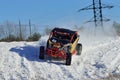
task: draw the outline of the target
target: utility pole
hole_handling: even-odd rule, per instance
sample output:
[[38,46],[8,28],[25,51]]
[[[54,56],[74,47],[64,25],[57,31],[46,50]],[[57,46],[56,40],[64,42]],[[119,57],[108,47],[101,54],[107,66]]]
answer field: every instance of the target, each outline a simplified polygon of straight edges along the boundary
[[30,35],[31,37],[31,22],[29,18],[29,23]]
[[85,10],[93,10],[94,16],[95,17],[90,20],[86,22],[94,22],[95,24],[95,34],[96,32],[96,27],[101,27],[104,32],[103,23],[103,21],[108,22],[106,21],[110,21],[110,19],[104,19],[102,14],[102,10],[103,8],[107,8],[110,9],[114,7],[115,6],[112,6],[104,4],[101,3],[101,0],[92,0],[93,4],[92,2],[92,5],[90,5],[84,8],[78,10],[78,12]]
[[21,23],[19,19],[19,26],[20,32],[19,35],[21,41],[22,39],[22,32]]

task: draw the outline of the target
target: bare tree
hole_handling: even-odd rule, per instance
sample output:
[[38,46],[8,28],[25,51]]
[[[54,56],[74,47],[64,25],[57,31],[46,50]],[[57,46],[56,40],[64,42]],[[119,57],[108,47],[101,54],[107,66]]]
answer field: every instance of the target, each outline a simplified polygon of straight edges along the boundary
[[113,27],[115,30],[118,36],[119,35],[120,37],[120,24],[116,22],[113,22]]
[[13,28],[14,24],[8,21],[5,21],[3,25],[4,29],[4,36],[6,37],[10,35],[13,35],[14,33],[14,26]]
[[31,24],[30,20],[29,23],[30,24],[21,24],[21,23],[20,19],[18,24],[16,24],[8,21],[8,20],[4,22],[2,22],[4,23],[0,25],[0,38],[6,39],[6,40],[10,37],[14,38],[18,40],[25,40],[30,36],[28,35],[33,35],[34,33],[38,33],[37,30],[38,30],[38,26],[34,25],[36,24]]
[[0,25],[0,38],[4,37],[4,29],[3,25]]
[[84,26],[79,27],[76,25],[74,25],[74,29],[78,31],[83,31],[84,30]]
[[49,35],[50,31],[51,33],[52,28],[50,28],[46,27],[45,30],[45,34],[48,35]]

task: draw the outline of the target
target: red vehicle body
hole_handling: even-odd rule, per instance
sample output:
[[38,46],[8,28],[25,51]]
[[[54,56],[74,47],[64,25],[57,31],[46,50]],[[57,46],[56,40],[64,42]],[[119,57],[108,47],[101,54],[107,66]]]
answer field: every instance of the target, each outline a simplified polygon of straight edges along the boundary
[[[39,57],[43,59],[45,57],[43,57],[44,55],[42,53],[45,53],[50,56],[53,57],[58,58],[56,57],[66,60],[67,60],[69,56],[70,58],[70,64],[71,62],[71,56],[76,53],[78,52],[79,53],[81,54],[81,50],[82,46],[81,44],[78,45],[79,36],[77,31],[73,31],[68,29],[60,28],[55,28],[51,31],[48,41],[47,39],[47,43],[46,47],[45,52],[43,50],[44,48],[39,49],[41,50],[40,54],[41,56]],[[79,48],[78,51],[77,50],[77,48]]]

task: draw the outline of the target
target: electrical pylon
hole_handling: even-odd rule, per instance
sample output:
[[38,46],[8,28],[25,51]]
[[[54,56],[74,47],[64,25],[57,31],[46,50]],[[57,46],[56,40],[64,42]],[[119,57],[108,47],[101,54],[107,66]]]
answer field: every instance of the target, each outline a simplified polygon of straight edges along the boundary
[[106,21],[110,21],[110,19],[105,19],[102,14],[102,10],[103,8],[107,8],[110,9],[114,7],[114,6],[103,4],[102,5],[101,0],[92,0],[93,4],[92,2],[92,5],[90,5],[84,8],[78,10],[78,12],[85,10],[93,10],[94,16],[91,20],[90,20],[86,22],[94,22],[95,24],[95,33],[96,31],[96,27],[101,27],[104,32],[103,23],[103,21],[108,22]]

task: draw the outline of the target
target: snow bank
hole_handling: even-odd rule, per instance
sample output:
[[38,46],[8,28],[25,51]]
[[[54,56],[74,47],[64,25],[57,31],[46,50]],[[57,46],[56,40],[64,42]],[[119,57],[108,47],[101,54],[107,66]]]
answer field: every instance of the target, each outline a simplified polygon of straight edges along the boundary
[[109,74],[116,75],[120,74],[120,38],[112,36],[112,37],[107,35],[107,38],[105,35],[100,37],[101,36],[91,36],[91,34],[84,31],[85,32],[80,33],[80,37],[81,35],[79,42],[81,42],[83,45],[83,50],[81,56],[76,56],[75,54],[72,58],[72,62],[71,66],[68,66],[64,65],[65,61],[54,60],[50,60],[46,59],[47,60],[42,60],[38,59],[39,53],[39,46],[42,45],[46,45],[46,41],[48,38],[48,36],[44,36],[40,41],[36,42],[9,42],[11,43],[4,42],[0,42],[0,57],[1,55],[0,62],[0,80],[98,80],[109,76]]

